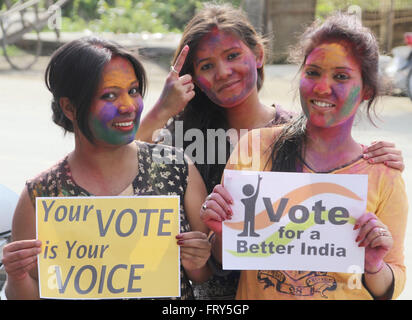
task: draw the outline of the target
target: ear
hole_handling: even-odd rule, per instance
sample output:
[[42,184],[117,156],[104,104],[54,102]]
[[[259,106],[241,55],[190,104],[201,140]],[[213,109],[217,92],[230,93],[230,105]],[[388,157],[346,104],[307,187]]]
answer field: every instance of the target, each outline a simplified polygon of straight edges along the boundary
[[67,118],[73,122],[74,122],[75,116],[75,109],[71,102],[70,102],[69,98],[65,97],[63,97],[59,99],[59,104],[62,110],[62,111]]
[[256,46],[255,50],[256,62],[257,68],[259,69],[263,67],[264,59],[264,48],[262,44],[258,43]]

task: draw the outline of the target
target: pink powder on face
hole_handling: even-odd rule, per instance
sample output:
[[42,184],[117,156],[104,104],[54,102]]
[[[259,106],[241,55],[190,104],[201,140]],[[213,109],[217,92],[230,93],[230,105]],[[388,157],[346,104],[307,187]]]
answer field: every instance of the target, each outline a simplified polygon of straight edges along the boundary
[[196,84],[213,102],[222,107],[231,107],[241,104],[255,90],[257,93],[257,58],[253,52],[238,37],[231,33],[221,31],[215,28],[201,40],[197,51],[195,55],[194,64],[195,73],[194,76]]

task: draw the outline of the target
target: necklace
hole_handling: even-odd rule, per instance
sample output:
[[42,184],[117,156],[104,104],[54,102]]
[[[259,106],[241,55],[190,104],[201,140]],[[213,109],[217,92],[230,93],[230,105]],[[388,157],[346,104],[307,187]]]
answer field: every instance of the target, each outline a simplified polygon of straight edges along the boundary
[[356,162],[362,158],[363,158],[363,154],[361,154],[356,157],[348,162],[344,164],[326,171],[317,171],[312,168],[299,154],[298,156],[299,160],[308,168],[312,171],[316,173],[330,173],[337,170],[350,165]]

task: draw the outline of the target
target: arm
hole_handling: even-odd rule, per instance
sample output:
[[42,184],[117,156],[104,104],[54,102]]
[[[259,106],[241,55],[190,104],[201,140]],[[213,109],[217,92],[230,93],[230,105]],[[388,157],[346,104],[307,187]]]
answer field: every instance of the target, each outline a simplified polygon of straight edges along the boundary
[[39,299],[39,292],[37,274],[37,256],[41,251],[41,242],[36,240],[35,221],[35,212],[26,188],[25,188],[16,207],[13,220],[12,231],[12,242],[5,246],[3,250],[3,261],[7,275],[6,295],[8,299]]
[[364,159],[368,160],[369,163],[383,163],[387,166],[398,170],[403,171],[405,167],[403,160],[402,153],[400,150],[396,149],[395,144],[390,142],[381,141],[379,142],[372,142],[372,144],[364,150]]
[[379,186],[378,191],[379,199],[374,209],[375,213],[367,213],[360,217],[357,223],[359,230],[358,240],[361,246],[365,246],[365,266],[364,283],[366,287],[375,298],[395,299],[399,296],[403,289],[406,281],[404,258],[404,245],[408,208],[407,197],[403,180],[399,171],[387,168],[378,182]]
[[201,218],[208,227],[214,232],[214,236],[211,237],[212,253],[215,259],[220,263],[222,262],[222,222],[227,219],[230,220],[233,214],[230,205],[233,204],[233,200],[231,196],[224,187],[223,185],[216,185],[213,190],[213,191],[209,196],[207,202],[207,208],[201,210]]
[[207,260],[209,259],[211,247],[207,237],[208,229],[207,227],[200,218],[199,211],[207,193],[202,177],[192,162],[188,159],[189,166],[188,184],[186,190],[184,200],[184,205],[186,214],[192,231],[179,234],[177,237],[178,243],[181,249],[181,260],[189,279],[197,283],[206,281],[212,273],[207,265]]
[[136,135],[136,139],[148,142],[153,142],[154,138],[153,135],[157,129],[163,128],[169,119],[180,113],[194,96],[194,85],[192,81],[192,77],[188,74],[179,77],[179,73],[183,65],[189,50],[189,46],[185,46],[182,50],[173,68],[168,75],[160,97],[153,107],[141,121],[138,131]]
[[389,266],[384,262],[384,258],[391,249],[393,245],[393,240],[387,227],[372,213],[368,212],[361,216],[357,221],[355,229],[360,228],[358,238],[359,246],[365,246],[365,265],[364,280],[366,286],[374,297],[386,297],[394,281],[394,276]]

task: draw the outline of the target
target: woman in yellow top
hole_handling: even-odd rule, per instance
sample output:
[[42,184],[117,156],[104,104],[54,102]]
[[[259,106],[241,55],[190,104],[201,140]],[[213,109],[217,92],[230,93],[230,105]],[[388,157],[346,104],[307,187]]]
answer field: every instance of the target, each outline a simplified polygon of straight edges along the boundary
[[[287,126],[254,130],[245,138],[250,143],[239,143],[233,153],[239,161],[234,165],[230,158],[226,169],[246,170],[348,174],[368,174],[368,191],[367,212],[358,219],[354,228],[360,231],[356,240],[365,250],[365,265],[361,288],[351,289],[349,285],[350,274],[325,272],[319,275],[332,278],[335,284],[329,287],[327,293],[314,290],[281,290],[286,287],[293,289],[305,287],[309,276],[316,276],[316,272],[264,271],[252,270],[242,271],[237,293],[237,299],[348,299],[397,298],[405,285],[405,268],[403,260],[403,246],[408,208],[406,193],[400,171],[391,169],[383,165],[370,165],[362,156],[364,146],[354,140],[351,133],[355,115],[360,105],[365,101],[368,116],[379,93],[378,76],[378,46],[375,38],[369,29],[363,27],[355,17],[339,14],[328,18],[321,26],[316,22],[305,31],[295,52],[301,55],[300,95],[303,114]],[[201,211],[202,218],[215,232],[212,251],[217,260],[221,259],[221,221],[231,218],[231,195],[219,184],[208,197]],[[253,136],[260,134],[260,157],[257,163],[252,163],[257,154],[251,154]],[[261,278],[272,273],[274,285],[269,287]],[[253,158],[250,162],[241,162],[247,155]],[[281,279],[284,286],[275,285],[277,279]]]

